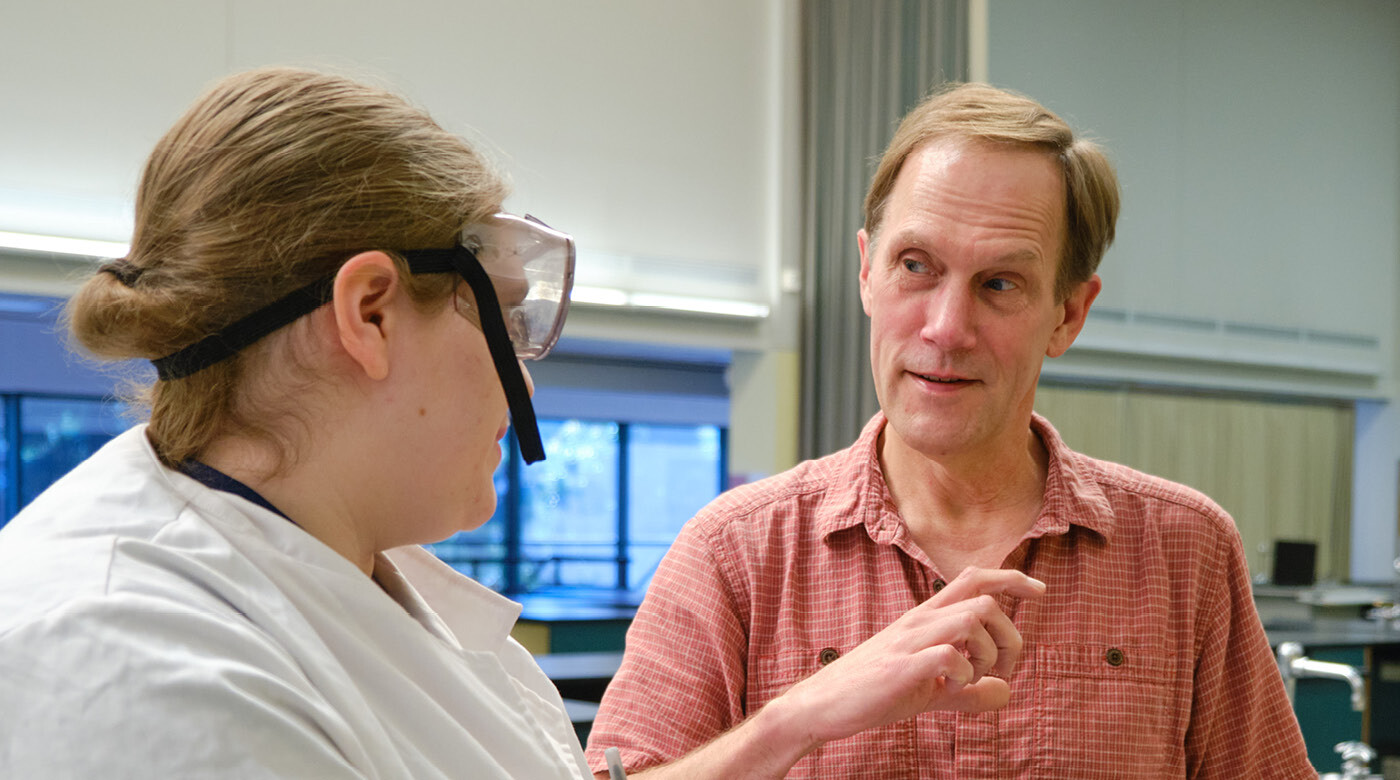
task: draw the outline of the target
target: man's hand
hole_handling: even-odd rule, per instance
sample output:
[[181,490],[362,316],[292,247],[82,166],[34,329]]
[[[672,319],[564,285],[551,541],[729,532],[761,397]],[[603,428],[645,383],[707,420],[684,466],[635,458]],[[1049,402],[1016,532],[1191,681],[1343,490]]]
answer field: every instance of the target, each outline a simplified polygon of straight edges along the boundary
[[868,640],[792,688],[764,709],[777,708],[795,726],[801,723],[812,746],[931,710],[986,711],[1003,707],[1011,695],[1006,681],[1021,653],[1022,637],[993,597],[1003,593],[1023,599],[1042,595],[1045,585],[1016,570],[967,569],[938,594],[915,607]]
[[[639,776],[658,780],[710,778],[781,778],[802,757],[820,744],[931,710],[984,711],[1005,706],[1010,696],[1008,683],[988,673],[1009,676],[1020,654],[1023,640],[1008,617],[998,608],[994,596],[1004,593],[1021,599],[1042,596],[1046,585],[1015,570],[967,569],[935,596],[905,613],[885,629],[775,699],[742,724],[677,761],[642,772]],[[607,780],[602,771],[594,777]]]

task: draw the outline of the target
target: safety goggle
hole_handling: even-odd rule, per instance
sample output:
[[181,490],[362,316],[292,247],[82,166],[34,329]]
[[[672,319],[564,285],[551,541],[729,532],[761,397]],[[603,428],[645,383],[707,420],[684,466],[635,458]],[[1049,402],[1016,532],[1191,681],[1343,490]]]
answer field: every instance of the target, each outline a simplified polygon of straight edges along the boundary
[[[528,389],[517,359],[541,359],[557,342],[566,318],[574,271],[575,247],[571,236],[551,229],[535,218],[498,213],[462,229],[456,246],[449,249],[400,250],[412,273],[458,273],[473,292],[474,307],[505,394],[523,459],[529,464],[545,458]],[[223,360],[329,301],[336,273],[328,274],[184,349],[152,361],[162,381],[185,377]],[[117,274],[124,272],[117,262],[103,268]]]
[[533,217],[498,213],[462,229],[454,248],[401,251],[412,273],[457,272],[469,285],[473,301],[467,301],[459,292],[457,306],[473,305],[509,405],[513,428],[526,464],[545,458],[528,389],[518,359],[542,359],[556,343],[566,318],[574,271],[575,249],[572,237],[552,229]]
[[[463,228],[459,238],[461,245],[471,251],[491,279],[515,353],[521,359],[537,360],[543,358],[557,342],[567,315],[573,279],[576,252],[573,237],[550,228],[532,216],[519,217],[504,213],[497,213],[483,221]],[[469,301],[459,300],[459,305],[471,305]]]

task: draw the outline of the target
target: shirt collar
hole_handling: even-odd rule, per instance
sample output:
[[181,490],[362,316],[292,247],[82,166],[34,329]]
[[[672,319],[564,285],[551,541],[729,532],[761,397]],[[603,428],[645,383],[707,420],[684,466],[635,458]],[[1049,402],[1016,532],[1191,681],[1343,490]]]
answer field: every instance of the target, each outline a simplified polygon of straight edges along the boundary
[[816,520],[818,533],[823,538],[849,528],[864,525],[872,538],[878,542],[891,543],[897,532],[888,518],[898,517],[879,465],[878,442],[886,421],[883,412],[877,412],[865,426],[856,441],[850,447],[830,457],[836,468],[831,477],[831,488],[839,500],[823,504],[824,510]]
[[179,471],[212,489],[234,494],[246,499],[280,516],[295,525],[299,525],[259,493],[246,484],[200,461],[193,459],[188,459],[176,465]]
[[1046,489],[1041,513],[1030,533],[1033,536],[1064,534],[1073,525],[1082,526],[1102,536],[1108,542],[1112,541],[1114,526],[1112,508],[1096,476],[1097,471],[1091,459],[1070,449],[1047,419],[1036,413],[1032,413],[1031,428],[1040,438],[1048,453]]
[[[902,532],[899,516],[884,479],[878,456],[878,442],[887,420],[882,412],[876,412],[852,446],[834,456],[836,469],[832,477],[834,486],[848,485],[816,520],[818,533],[823,537],[863,524],[871,538],[878,543],[892,543]],[[1041,439],[1048,453],[1046,487],[1041,513],[1029,533],[1031,537],[1065,534],[1072,525],[1082,526],[1112,541],[1113,516],[1107,499],[1094,475],[1092,461],[1068,448],[1048,420],[1033,412],[1030,427]]]

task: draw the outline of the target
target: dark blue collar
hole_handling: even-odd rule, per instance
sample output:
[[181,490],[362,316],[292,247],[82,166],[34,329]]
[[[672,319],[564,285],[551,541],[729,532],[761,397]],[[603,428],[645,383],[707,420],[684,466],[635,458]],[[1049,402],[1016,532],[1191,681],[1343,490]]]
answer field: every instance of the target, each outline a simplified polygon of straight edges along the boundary
[[296,522],[247,485],[220,471],[199,461],[188,459],[179,464],[178,468],[183,473],[210,488],[240,496],[280,516],[296,525]]

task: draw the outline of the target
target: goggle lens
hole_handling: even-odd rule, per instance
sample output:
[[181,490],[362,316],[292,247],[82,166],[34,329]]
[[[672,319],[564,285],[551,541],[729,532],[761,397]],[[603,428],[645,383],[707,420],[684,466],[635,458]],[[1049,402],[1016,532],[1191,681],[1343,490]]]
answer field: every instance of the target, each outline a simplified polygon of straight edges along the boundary
[[471,250],[491,280],[499,301],[514,351],[520,359],[539,359],[545,356],[558,340],[566,318],[574,274],[575,246],[572,237],[554,230],[533,218],[500,213],[462,229],[461,244]]

